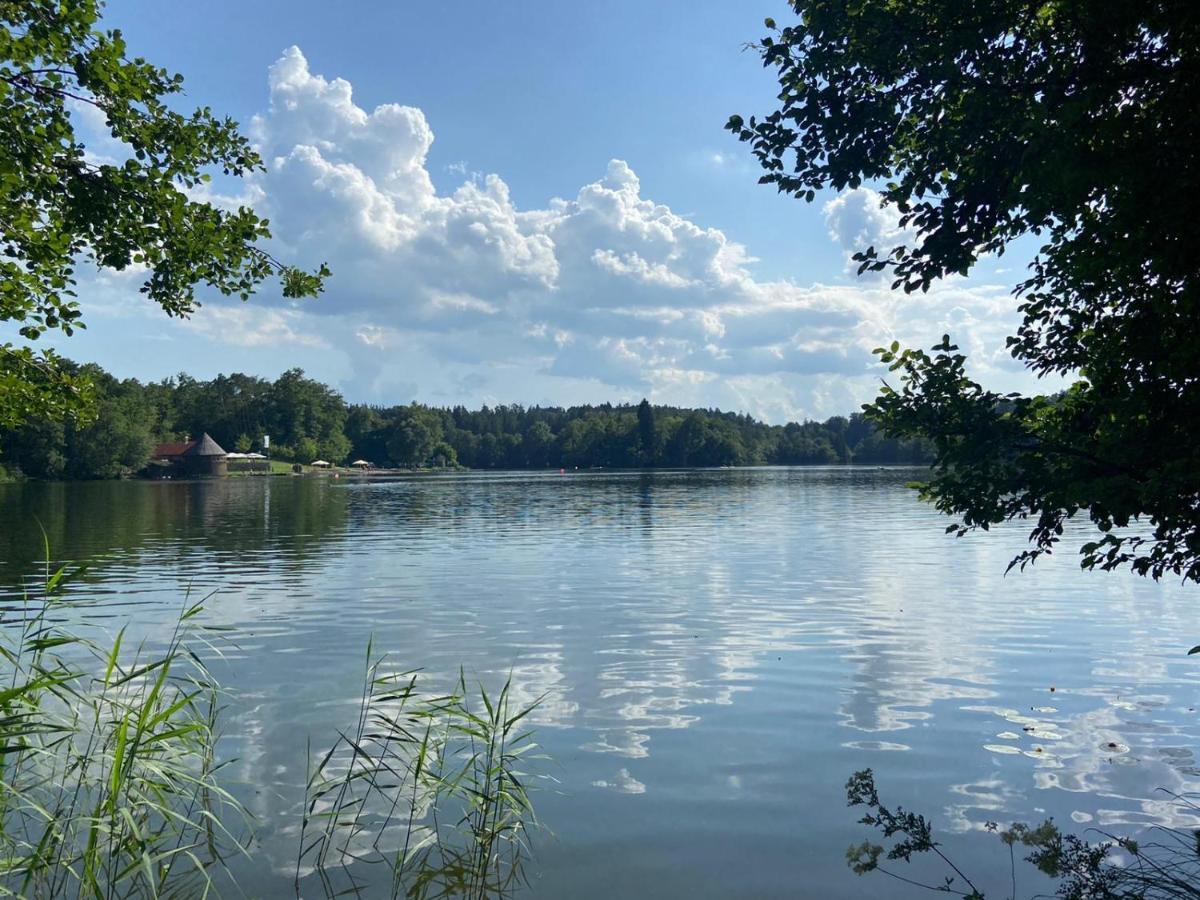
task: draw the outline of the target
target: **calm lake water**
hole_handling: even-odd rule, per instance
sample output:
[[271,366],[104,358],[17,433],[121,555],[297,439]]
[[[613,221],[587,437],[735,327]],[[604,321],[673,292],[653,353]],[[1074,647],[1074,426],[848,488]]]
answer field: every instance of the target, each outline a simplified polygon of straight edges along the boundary
[[[870,836],[845,805],[843,784],[855,769],[871,766],[886,797],[929,813],[957,859],[1007,897],[1008,860],[995,839],[978,833],[986,821],[1041,820],[1134,831],[1155,824],[1196,826],[1164,793],[1200,789],[1195,751],[1200,730],[1200,658],[1184,655],[1200,638],[1196,588],[1079,570],[1072,551],[1006,578],[1005,564],[1024,544],[1022,528],[954,540],[942,519],[904,487],[914,470],[809,468],[647,473],[473,474],[382,482],[316,479],[233,479],[204,483],[0,484],[0,583],[11,597],[40,555],[40,519],[59,558],[94,561],[90,582],[73,587],[103,628],[127,622],[154,640],[177,613],[185,593],[217,592],[208,605],[208,622],[235,627],[237,644],[214,670],[238,695],[226,719],[223,752],[237,757],[238,790],[260,818],[261,863],[246,874],[250,895],[289,897],[308,736],[322,746],[353,719],[368,638],[404,667],[425,669],[431,686],[447,686],[459,668],[492,685],[511,672],[519,698],[548,697],[532,718],[554,778],[534,798],[547,832],[537,837],[529,897],[908,897],[902,886],[879,875],[860,880],[844,864],[845,847]],[[1021,884],[1026,897],[1047,885],[1029,872]]]

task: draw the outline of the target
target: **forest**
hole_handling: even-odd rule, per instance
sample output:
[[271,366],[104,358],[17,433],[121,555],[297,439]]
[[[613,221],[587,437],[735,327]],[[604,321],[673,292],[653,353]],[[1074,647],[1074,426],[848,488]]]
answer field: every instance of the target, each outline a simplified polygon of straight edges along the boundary
[[320,458],[336,464],[362,458],[379,467],[417,468],[443,466],[483,469],[858,464],[927,464],[933,459],[930,445],[924,441],[887,439],[860,413],[814,422],[768,425],[745,414],[665,406],[600,404],[565,408],[512,405],[440,408],[413,403],[386,407],[346,403],[337,391],[293,368],[272,380],[236,373],[204,381],[182,374],[154,383],[117,379],[94,364],[70,367],[95,387],[95,414],[89,418],[33,417],[18,426],[0,429],[0,463],[8,477],[59,479],[100,479],[132,476],[145,467],[156,443],[195,437],[206,431],[227,451],[261,450],[263,437],[269,435],[271,458],[304,463]]

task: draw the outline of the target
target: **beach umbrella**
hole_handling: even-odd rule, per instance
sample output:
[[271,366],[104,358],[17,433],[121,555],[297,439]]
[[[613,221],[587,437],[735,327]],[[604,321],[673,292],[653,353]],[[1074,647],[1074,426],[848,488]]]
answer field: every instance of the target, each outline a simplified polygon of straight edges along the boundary
[[352,462],[351,465],[354,467],[358,467],[363,468],[370,467],[372,466],[371,462],[361,459]]
[[318,467],[329,467],[331,464],[327,461],[318,459],[310,463],[311,466]]

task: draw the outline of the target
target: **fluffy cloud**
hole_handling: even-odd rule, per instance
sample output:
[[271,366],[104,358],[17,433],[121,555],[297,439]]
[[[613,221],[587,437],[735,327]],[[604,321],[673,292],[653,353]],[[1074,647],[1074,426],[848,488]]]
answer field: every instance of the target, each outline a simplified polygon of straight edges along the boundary
[[[897,297],[870,279],[827,285],[756,279],[750,253],[718,228],[704,226],[645,196],[636,172],[618,158],[571,199],[550,199],[543,208],[518,210],[502,177],[472,175],[449,195],[436,192],[426,162],[435,135],[421,109],[391,103],[367,111],[356,104],[350,83],[314,74],[300,49],[292,47],[269,69],[269,105],[249,126],[268,168],[246,186],[247,198],[271,220],[280,255],[302,261],[328,261],[335,274],[321,300],[301,305],[207,306],[191,326],[214,340],[241,346],[332,347],[354,372],[342,385],[354,399],[395,399],[388,385],[415,385],[420,397],[434,402],[565,401],[640,397],[742,409],[774,419],[845,412],[874,391],[870,348],[894,338],[925,343],[947,322],[997,367],[1012,308],[1005,286],[940,285],[922,297]],[[824,208],[829,235],[850,253],[868,244],[883,245],[900,237],[897,219],[868,188],[838,196]]]
[[552,241],[517,213],[504,182],[496,176],[466,183],[449,197],[437,196],[425,162],[434,136],[421,110],[395,104],[380,105],[368,113],[354,104],[350,83],[313,74],[299,48],[291,48],[269,69],[270,110],[254,119],[250,128],[269,170],[252,184],[262,195],[258,205],[270,217],[279,240],[298,258],[327,258],[336,265],[338,276],[321,311],[343,315],[348,311],[369,310],[388,322],[428,327],[461,327],[464,317],[493,315],[498,301],[519,290],[552,290],[559,270]]
[[882,256],[893,247],[904,243],[905,233],[901,227],[899,213],[892,207],[883,207],[881,195],[869,188],[858,188],[844,192],[824,205],[826,223],[830,238],[840,245],[846,257],[847,268],[856,272],[858,265],[852,258],[855,253],[874,247]]

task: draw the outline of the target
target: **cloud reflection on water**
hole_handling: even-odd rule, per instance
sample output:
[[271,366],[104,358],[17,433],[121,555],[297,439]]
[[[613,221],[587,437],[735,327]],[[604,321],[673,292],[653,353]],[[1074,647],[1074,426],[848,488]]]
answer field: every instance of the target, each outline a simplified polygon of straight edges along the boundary
[[[930,810],[940,805],[952,829],[971,830],[992,819],[1033,818],[1043,811],[1101,825],[1199,824],[1157,789],[1185,793],[1200,788],[1195,757],[1197,669],[1179,646],[1192,625],[1192,592],[1123,575],[1081,574],[1068,554],[1022,574],[1002,574],[1024,536],[1014,528],[957,541],[942,535],[943,521],[904,490],[907,472],[833,469],[674,473],[434,477],[391,483],[341,483],[286,479],[206,487],[123,485],[80,493],[111,510],[116,490],[132,521],[116,520],[105,534],[56,526],[66,556],[110,555],[91,589],[137,613],[137,626],[152,637],[176,609],[181,582],[222,589],[210,605],[210,622],[237,628],[225,681],[249,699],[232,710],[229,741],[255,812],[269,824],[296,810],[304,736],[332,735],[354,706],[368,636],[403,668],[422,667],[431,691],[449,686],[459,668],[492,684],[512,676],[514,704],[545,697],[530,721],[555,760],[566,803],[586,818],[604,795],[653,796],[667,817],[686,818],[696,797],[708,791],[729,798],[731,821],[743,822],[804,779],[837,785],[856,767],[874,766],[886,782],[924,784]],[[0,492],[5,520],[39,502]],[[3,558],[11,568],[21,557],[15,538]],[[822,811],[831,821],[847,818],[840,804]]]

